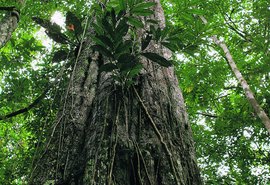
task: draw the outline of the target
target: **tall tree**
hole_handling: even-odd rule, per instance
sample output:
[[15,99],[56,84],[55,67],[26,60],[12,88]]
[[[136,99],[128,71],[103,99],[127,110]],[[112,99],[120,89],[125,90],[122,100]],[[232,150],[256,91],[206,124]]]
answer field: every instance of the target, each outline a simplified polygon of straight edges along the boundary
[[[112,84],[122,88],[124,93],[130,92],[133,98],[142,106],[140,99],[144,100],[140,90],[136,89],[141,98],[138,98],[133,88],[138,88],[141,77],[146,72],[142,65],[147,57],[152,60],[157,68],[168,67],[171,63],[161,56],[166,56],[151,48],[153,44],[159,47],[164,46],[179,54],[175,60],[175,67],[184,95],[187,106],[196,144],[197,157],[202,171],[202,175],[206,184],[267,184],[269,180],[269,134],[262,128],[261,120],[256,117],[254,111],[246,99],[232,72],[228,67],[222,49],[216,46],[209,38],[215,35],[226,44],[238,67],[248,83],[261,107],[269,114],[269,40],[269,0],[254,1],[250,0],[242,2],[234,0],[207,1],[187,0],[162,0],[163,6],[167,20],[165,29],[159,29],[154,18],[150,18],[151,11],[150,4],[140,4],[131,15],[130,6],[118,0],[113,0],[105,6],[104,0],[100,8],[92,8],[88,14],[91,0],[78,1],[50,0],[37,1],[7,0],[0,2],[1,36],[6,35],[3,40],[9,40],[0,51],[0,184],[6,185],[15,184],[28,184],[29,167],[32,163],[32,157],[42,156],[54,146],[53,138],[61,135],[53,123],[56,113],[64,102],[66,94],[71,71],[79,65],[81,58],[75,63],[76,59],[73,55],[80,56],[87,48],[91,51],[95,50],[98,57],[98,62],[99,73],[108,75]],[[116,27],[112,23],[112,6],[119,20],[126,19],[129,24],[122,24],[123,30],[118,30],[120,35],[128,28],[128,32],[122,40],[119,36],[111,42],[110,32],[103,32]],[[11,18],[9,13],[4,11],[12,11],[16,7],[21,13],[18,29],[1,29],[12,22],[3,19],[4,15]],[[84,40],[88,40],[91,45],[79,44],[84,30],[81,25],[81,21],[89,23],[94,30],[87,29]],[[56,24],[50,21],[60,14],[67,13],[66,25]],[[45,44],[49,39],[42,35],[43,31],[37,24],[45,28],[45,32],[54,42],[49,41],[50,45]],[[208,24],[204,25],[198,16],[203,16],[208,19]],[[129,55],[120,57],[115,53],[122,51]],[[123,65],[128,57],[134,63],[127,63],[133,65]],[[106,25],[99,21],[105,16],[107,20]],[[85,19],[94,15],[99,19],[91,20]],[[111,48],[122,42],[118,50]],[[124,14],[120,15],[120,9],[127,9]],[[145,116],[144,109],[141,109],[141,115]],[[12,19],[18,19],[14,13]],[[54,139],[57,144],[61,139]],[[12,33],[13,37],[5,37]],[[92,52],[88,56],[95,56]],[[110,51],[114,51],[110,57]],[[70,88],[75,86],[71,83]],[[106,145],[102,143],[101,148]],[[108,64],[103,65],[102,61]]]
[[[75,57],[71,58],[72,73],[61,101],[61,105],[53,126],[49,133],[44,150],[35,162],[31,176],[30,184],[130,184],[202,184],[195,158],[192,135],[186,112],[182,95],[169,60],[171,54],[169,50],[159,44],[155,39],[165,26],[163,11],[159,0],[146,2],[142,1],[120,1],[119,7],[112,4],[99,4],[99,11],[95,11],[95,18],[89,22],[92,26],[82,31],[76,31],[80,26],[77,19],[69,12],[66,22],[69,30],[75,32],[77,38],[81,34],[83,39],[77,47]],[[63,43],[65,38],[59,34],[55,38],[56,27],[44,20],[35,18],[36,22],[47,28],[48,35],[56,41]]]

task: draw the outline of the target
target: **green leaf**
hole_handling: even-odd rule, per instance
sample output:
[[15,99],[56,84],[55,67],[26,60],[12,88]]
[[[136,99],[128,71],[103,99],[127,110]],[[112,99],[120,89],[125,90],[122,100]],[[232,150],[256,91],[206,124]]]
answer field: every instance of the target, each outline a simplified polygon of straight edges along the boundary
[[148,52],[146,53],[141,53],[141,55],[153,61],[154,62],[155,62],[164,67],[168,67],[172,65],[172,63],[163,57],[155,53],[152,53]]
[[137,64],[137,63],[134,56],[131,56],[133,57],[129,59],[129,61],[122,62],[118,62],[117,65],[119,68],[121,73],[124,74],[125,74],[134,68]]
[[112,26],[108,21],[105,16],[102,20],[102,25],[106,32],[112,37],[114,36],[114,31]]
[[193,15],[189,14],[185,12],[181,13],[181,18],[189,22],[193,22],[194,20],[194,19]]
[[121,19],[126,13],[126,11],[124,10],[123,10],[119,11],[119,12],[116,19],[117,19],[117,21]]
[[172,28],[170,27],[166,27],[162,30],[161,31],[161,36],[160,34],[161,40],[164,40],[169,34],[172,30]]
[[128,23],[136,27],[137,28],[143,28],[144,27],[143,23],[139,20],[133,17],[128,17]]
[[113,42],[110,40],[111,39],[106,36],[102,35],[99,35],[95,37],[97,38],[106,46],[110,47],[112,49],[114,46]]
[[117,65],[118,63],[120,66],[125,64],[128,63],[134,63],[132,62],[136,61],[136,57],[133,55],[129,53],[125,53],[123,54],[119,57]]
[[152,38],[152,36],[148,34],[147,34],[146,38],[142,40],[141,47],[141,49],[142,51],[147,48]]
[[159,41],[161,37],[162,31],[160,27],[156,28],[152,25],[150,25],[150,32],[153,34],[154,38],[153,36],[154,40]]
[[162,45],[174,52],[177,51],[178,51],[178,47],[175,43],[167,42],[161,42]]
[[133,68],[129,71],[128,76],[129,78],[133,78],[133,77],[137,76],[143,67],[144,66],[140,63],[136,63],[135,67],[134,65]]
[[68,57],[68,52],[65,50],[58,50],[60,51],[56,51],[54,54],[53,59],[52,57],[52,62],[56,63],[66,60]]
[[157,40],[159,40],[161,38],[162,32],[161,28],[159,26],[156,30],[155,35]]
[[204,15],[205,13],[205,11],[197,9],[191,9],[186,11],[191,14],[201,15]]
[[60,33],[61,33],[61,29],[62,30],[60,26],[58,24],[54,23],[52,23],[52,25],[51,23],[47,29],[49,32]]
[[47,30],[44,32],[53,40],[58,43],[63,44],[67,44],[68,42],[68,37],[64,34],[60,32],[56,32]]
[[156,3],[154,2],[145,2],[137,4],[132,8],[132,11],[139,11],[150,8],[151,7],[156,5]]
[[118,57],[119,56],[123,53],[129,52],[130,48],[132,47],[133,43],[131,40],[127,40],[125,41],[120,43],[115,50],[115,54],[117,59]]
[[147,20],[146,21],[146,22],[157,25],[158,23],[158,21],[157,20],[149,19]]
[[121,41],[122,39],[127,33],[129,29],[129,25],[126,23],[126,19],[122,19],[119,23],[115,30],[115,32],[114,41],[117,42]]
[[112,8],[118,10],[119,8],[119,0],[109,0],[111,1],[107,1],[106,5],[106,9],[109,10],[111,9],[109,8]]
[[111,19],[114,26],[115,27],[117,21],[115,9],[113,7],[110,13],[111,15]]
[[96,45],[103,45],[101,46],[106,47],[106,44],[101,41],[100,39],[95,36],[90,36],[90,37],[94,42]]
[[126,10],[126,0],[119,0],[120,9],[122,10]]
[[100,73],[101,72],[110,72],[114,70],[115,69],[117,69],[117,66],[115,64],[111,63],[108,63],[103,65],[99,68]]
[[93,45],[92,48],[93,50],[97,51],[103,55],[109,57],[113,57],[110,51],[101,45]]
[[38,24],[46,29],[52,24],[49,20],[40,18],[38,17],[32,17],[32,20],[36,22]]
[[131,7],[135,6],[134,5],[134,0],[128,0],[127,3],[128,1],[128,6]]
[[92,25],[95,31],[98,35],[102,35],[104,32],[104,31],[101,27],[94,23],[92,23]]
[[183,49],[183,51],[191,55],[192,57],[194,54],[198,49],[199,48],[198,45],[188,45],[187,47]]
[[132,10],[131,13],[138,16],[149,16],[154,14],[155,13],[151,10],[145,9],[141,9],[143,10]]

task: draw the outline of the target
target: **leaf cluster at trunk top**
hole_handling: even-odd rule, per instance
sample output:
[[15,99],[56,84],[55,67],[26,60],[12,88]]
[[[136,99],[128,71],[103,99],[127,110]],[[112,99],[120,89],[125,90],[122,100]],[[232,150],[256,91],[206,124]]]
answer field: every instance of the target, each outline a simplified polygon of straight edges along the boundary
[[[132,80],[140,71],[144,67],[140,61],[140,57],[144,57],[164,67],[168,67],[172,65],[172,62],[156,53],[146,52],[147,49],[151,41],[156,41],[160,40],[156,36],[156,30],[163,31],[158,26],[157,21],[153,20],[149,17],[154,13],[151,9],[156,3],[151,2],[135,1],[110,1],[110,3],[102,6],[96,5],[96,8],[100,13],[96,15],[96,20],[92,25],[94,32],[91,37],[94,43],[92,47],[93,49],[101,54],[104,59],[105,56],[107,62],[101,66],[100,71],[103,72],[112,72],[114,78],[122,83],[130,85],[133,81]],[[146,33],[146,36],[141,38],[141,41],[138,41],[138,29],[139,29]],[[144,24],[146,22],[151,25],[151,29],[147,30]]]

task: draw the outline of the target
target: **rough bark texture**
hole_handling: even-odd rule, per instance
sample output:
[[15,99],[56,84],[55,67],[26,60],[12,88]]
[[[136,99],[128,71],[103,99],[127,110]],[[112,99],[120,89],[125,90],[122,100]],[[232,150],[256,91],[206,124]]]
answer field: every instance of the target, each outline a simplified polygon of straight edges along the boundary
[[19,14],[16,10],[12,11],[12,12],[7,14],[3,19],[0,24],[0,48],[2,48],[9,40],[10,39],[13,32],[17,27],[18,24]]
[[[71,78],[67,94],[63,99],[63,107],[54,126],[51,137],[43,155],[37,162],[32,175],[31,184],[108,184],[127,185],[146,184],[171,185],[180,184],[187,185],[202,184],[196,162],[191,130],[187,117],[182,95],[172,68],[164,68],[144,59],[145,68],[138,77],[134,87],[125,89],[114,83],[110,75],[98,72],[99,57],[97,53],[91,53],[90,49],[85,47],[79,60],[75,65],[75,70]],[[169,51],[164,49],[157,45],[151,44],[148,49],[162,54],[167,57],[170,55]],[[162,9],[158,1],[155,17],[164,25],[164,17]],[[88,46],[92,43],[88,40],[84,45]],[[91,55],[92,61],[87,57]]]
[[[250,104],[253,108],[257,115],[261,120],[270,135],[270,120],[269,118],[256,99],[253,93],[244,77],[243,77],[236,64],[226,44],[218,39],[217,36],[212,36],[212,39],[215,43],[217,45],[222,49],[224,53],[229,65],[231,69],[238,81],[241,85],[248,100]],[[200,17],[204,24],[207,24],[207,20],[202,16],[200,16]]]

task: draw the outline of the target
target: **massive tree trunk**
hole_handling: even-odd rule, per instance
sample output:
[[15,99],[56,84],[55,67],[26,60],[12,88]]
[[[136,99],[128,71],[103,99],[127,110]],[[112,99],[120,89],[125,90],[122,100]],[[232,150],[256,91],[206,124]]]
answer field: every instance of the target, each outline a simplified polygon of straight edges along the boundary
[[[154,184],[166,185],[185,184],[201,184],[199,172],[196,162],[191,130],[187,117],[182,95],[178,86],[178,82],[173,72],[173,68],[164,68],[143,58],[144,69],[137,78],[136,84],[128,89],[123,89],[113,81],[109,73],[98,73],[100,59],[98,53],[93,53],[90,48],[91,42],[89,38],[85,43],[79,59],[75,64],[67,91],[63,98],[63,104],[56,120],[47,144],[41,157],[37,160],[31,176],[31,184],[115,184],[119,185]],[[151,44],[147,49],[162,54],[166,57],[170,57],[170,52],[162,47]],[[155,16],[164,27],[164,16],[159,1],[155,1],[159,4],[155,8]]]

